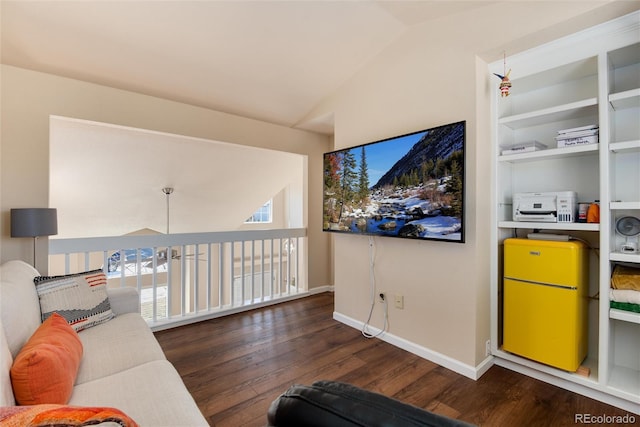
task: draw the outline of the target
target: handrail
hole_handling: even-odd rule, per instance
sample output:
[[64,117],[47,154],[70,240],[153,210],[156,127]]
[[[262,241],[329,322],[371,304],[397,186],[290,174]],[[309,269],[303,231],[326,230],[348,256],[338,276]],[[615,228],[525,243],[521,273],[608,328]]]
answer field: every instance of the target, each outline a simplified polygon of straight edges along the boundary
[[108,274],[108,286],[135,287],[138,291],[143,315],[154,331],[279,302],[297,295],[306,294],[306,262],[301,262],[301,256],[307,257],[303,247],[307,234],[305,227],[288,229],[250,230],[219,232],[115,236],[78,238],[49,239],[50,274],[66,274],[101,268]]
[[167,234],[141,235],[133,235],[58,239],[49,237],[49,254],[61,254],[83,252],[91,252],[127,248],[133,248],[188,245],[214,243],[220,243],[234,241],[267,240],[283,238],[297,238],[306,237],[307,233],[306,228],[293,228],[289,229],[251,230],[216,232]]

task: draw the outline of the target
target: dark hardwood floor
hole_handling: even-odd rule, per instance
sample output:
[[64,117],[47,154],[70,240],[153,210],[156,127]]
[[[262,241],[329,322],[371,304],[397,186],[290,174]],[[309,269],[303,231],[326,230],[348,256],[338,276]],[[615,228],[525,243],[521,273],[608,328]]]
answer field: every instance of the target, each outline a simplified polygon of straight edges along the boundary
[[575,414],[608,415],[626,415],[624,411],[497,366],[493,367],[476,382],[377,339],[365,339],[359,331],[333,320],[333,294],[326,293],[257,310],[159,332],[155,334],[170,361],[174,364],[201,410],[212,426],[265,426],[267,409],[272,401],[293,383],[308,384],[320,379],[343,381],[393,397],[428,410],[482,426],[576,426]]

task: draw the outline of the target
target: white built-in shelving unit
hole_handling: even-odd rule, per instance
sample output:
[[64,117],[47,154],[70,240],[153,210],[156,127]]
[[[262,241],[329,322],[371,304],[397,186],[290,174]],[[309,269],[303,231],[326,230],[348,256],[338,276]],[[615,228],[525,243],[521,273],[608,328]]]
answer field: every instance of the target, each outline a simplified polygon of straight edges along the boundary
[[[490,74],[494,95],[492,104],[494,161],[493,168],[492,296],[492,350],[496,363],[640,414],[640,314],[610,308],[609,294],[611,273],[614,265],[620,262],[640,264],[640,253],[621,253],[619,249],[624,240],[615,230],[616,219],[628,215],[640,217],[640,11],[507,58],[506,67],[511,69],[511,95],[502,97],[498,88],[499,80]],[[591,370],[588,376],[563,371],[502,351],[501,294],[502,242],[509,237],[524,237],[533,230],[566,234],[587,242],[592,247],[590,258],[589,353],[583,364]],[[512,221],[512,195],[519,192],[546,192],[550,191],[576,191],[580,202],[600,202],[600,223],[545,223]],[[593,125],[599,125],[599,141],[595,144],[558,148],[555,140],[558,130]],[[546,144],[548,148],[540,151],[501,155],[501,147],[532,140]],[[490,65],[490,73],[505,74],[505,64],[503,60]]]

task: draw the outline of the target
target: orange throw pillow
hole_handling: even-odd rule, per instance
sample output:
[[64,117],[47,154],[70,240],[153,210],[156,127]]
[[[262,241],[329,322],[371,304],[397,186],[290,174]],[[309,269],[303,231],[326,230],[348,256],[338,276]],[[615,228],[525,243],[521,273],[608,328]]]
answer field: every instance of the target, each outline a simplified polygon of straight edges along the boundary
[[19,405],[58,404],[65,404],[69,401],[82,357],[83,351],[82,344],[76,332],[61,315],[55,313],[46,320],[39,327],[20,351],[13,364],[10,371],[14,394],[16,401]]

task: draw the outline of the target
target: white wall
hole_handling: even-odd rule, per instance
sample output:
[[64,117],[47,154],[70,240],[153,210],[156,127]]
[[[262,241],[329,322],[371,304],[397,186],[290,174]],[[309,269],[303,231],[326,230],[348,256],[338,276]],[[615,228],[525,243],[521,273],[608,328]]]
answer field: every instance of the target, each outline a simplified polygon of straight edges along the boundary
[[[389,333],[472,367],[480,362],[476,324],[485,325],[482,332],[484,340],[489,338],[489,307],[478,307],[478,293],[488,293],[488,274],[479,274],[489,263],[488,239],[478,238],[484,231],[476,222],[479,218],[486,219],[484,229],[488,228],[489,206],[478,206],[478,194],[489,194],[490,179],[483,181],[476,179],[480,170],[490,168],[489,156],[478,156],[479,151],[488,150],[490,145],[487,135],[479,135],[476,113],[476,57],[473,53],[452,47],[452,43],[442,44],[427,43],[437,38],[456,39],[441,27],[426,26],[416,28],[392,46],[350,82],[336,103],[335,136],[337,148],[345,147],[426,128],[463,120],[467,121],[465,172],[465,212],[466,244],[443,242],[403,240],[375,237],[376,257],[375,266],[377,290],[404,295],[404,310],[389,307]],[[335,274],[336,312],[354,319],[366,320],[369,304],[368,239],[351,236],[336,236],[335,240]],[[382,327],[382,305],[376,305],[372,325]]]
[[[10,208],[49,206],[49,123],[51,115],[68,117],[232,143],[306,155],[309,160],[304,179],[304,213],[309,235],[309,287],[330,285],[329,238],[321,231],[322,153],[328,151],[330,141],[326,136],[279,126],[179,103],[56,76],[3,65],[1,69],[0,81],[2,92],[1,100],[0,197],[0,262],[12,259],[32,260],[32,240],[10,238]],[[38,259],[43,260],[46,254],[47,239],[39,239]]]
[[[491,158],[489,102],[489,81],[493,79],[480,55],[495,61],[497,48],[508,45],[512,53],[520,46],[530,47],[531,40],[544,41],[543,29],[584,13],[589,6],[585,3],[559,4],[555,14],[536,13],[534,4],[501,4],[492,5],[495,13],[478,16],[474,11],[440,19],[416,26],[397,40],[313,112],[311,116],[335,112],[335,149],[348,147],[426,128],[463,120],[467,121],[465,180],[465,212],[466,244],[395,239],[375,237],[375,279],[377,290],[404,296],[404,309],[396,309],[390,303],[388,337],[390,341],[403,342],[410,348],[439,360],[452,361],[449,366],[473,377],[485,359],[485,343],[490,337],[489,281],[490,189]],[[369,315],[370,291],[368,237],[337,235],[333,237],[335,274],[336,316],[353,324],[364,323]],[[383,326],[383,305],[376,304],[371,323],[376,329]],[[591,12],[583,17],[589,25],[613,16]],[[555,25],[548,33],[557,36],[563,29]],[[568,27],[579,29],[579,23],[573,19]]]
[[[64,118],[52,117],[50,128],[50,205],[58,210],[58,237],[92,237],[121,235],[143,228],[149,228],[165,232],[167,227],[167,197],[161,189],[170,186],[174,190],[169,196],[169,227],[171,233],[187,233],[237,230],[243,226],[244,221],[268,200],[286,191],[297,182],[302,183],[307,156],[291,153],[110,125]],[[283,194],[274,203],[277,222],[270,225],[276,228],[286,228],[288,213],[283,210]]]

